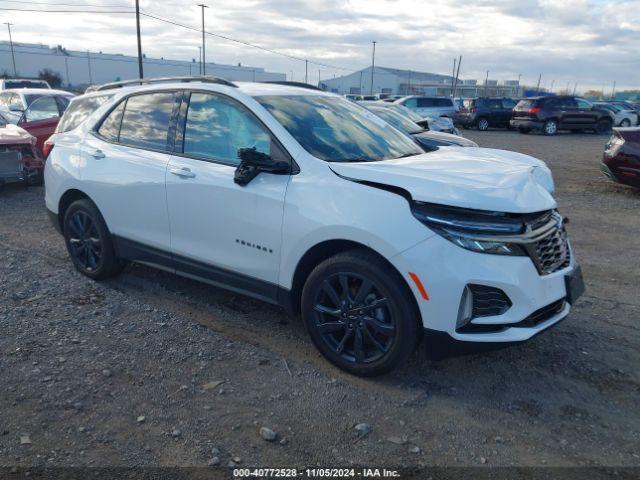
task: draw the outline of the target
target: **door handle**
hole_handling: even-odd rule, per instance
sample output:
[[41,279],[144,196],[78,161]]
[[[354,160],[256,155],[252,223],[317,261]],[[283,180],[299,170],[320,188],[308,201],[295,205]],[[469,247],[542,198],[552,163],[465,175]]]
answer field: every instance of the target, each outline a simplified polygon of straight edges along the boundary
[[191,171],[188,167],[184,167],[180,168],[174,168],[170,169],[170,173],[183,178],[193,178],[197,175],[195,173]]
[[92,153],[89,155],[96,159],[102,159],[106,156],[102,150],[98,149],[97,149]]

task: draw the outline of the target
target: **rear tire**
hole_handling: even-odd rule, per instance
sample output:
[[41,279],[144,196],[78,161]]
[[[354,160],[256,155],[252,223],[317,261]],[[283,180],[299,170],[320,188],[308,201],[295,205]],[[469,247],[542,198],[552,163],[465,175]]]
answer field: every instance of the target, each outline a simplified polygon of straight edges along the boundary
[[484,131],[488,130],[489,126],[489,122],[486,118],[482,117],[478,120],[477,125],[477,127],[479,131]]
[[558,130],[558,124],[556,120],[554,119],[548,119],[544,124],[542,130],[544,134],[548,136],[552,136],[556,134]]
[[334,256],[320,263],[311,273],[305,283],[302,294],[302,314],[304,322],[313,342],[321,353],[336,366],[355,375],[374,376],[387,373],[406,361],[416,347],[420,332],[419,325],[419,315],[416,310],[413,296],[402,277],[379,257],[364,250],[351,250]]
[[604,119],[599,121],[598,121],[596,125],[595,130],[597,134],[607,134],[611,132],[612,126],[612,122],[609,120]]
[[116,256],[111,235],[102,216],[94,203],[87,199],[82,199],[72,203],[65,212],[63,223],[63,232],[67,249],[75,268],[84,275],[95,280],[101,280],[112,276],[120,272],[124,265]]

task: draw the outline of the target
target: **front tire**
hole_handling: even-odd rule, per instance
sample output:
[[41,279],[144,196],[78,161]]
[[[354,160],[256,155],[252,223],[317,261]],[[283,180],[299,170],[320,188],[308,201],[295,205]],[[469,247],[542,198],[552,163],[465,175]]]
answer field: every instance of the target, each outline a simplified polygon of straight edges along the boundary
[[477,123],[477,127],[479,131],[484,131],[488,130],[489,126],[489,121],[485,118],[480,118]]
[[558,130],[558,124],[556,120],[554,119],[548,119],[544,124],[542,129],[544,134],[548,136],[552,136],[556,134]]
[[101,280],[117,274],[122,269],[123,263],[117,258],[110,233],[102,216],[94,203],[87,199],[82,199],[72,203],[65,212],[63,223],[63,230],[66,246],[75,268],[84,275],[95,280]]
[[364,250],[352,250],[332,257],[319,264],[309,275],[302,292],[302,314],[304,322],[313,342],[322,354],[336,366],[350,373],[362,376],[375,376],[389,372],[405,362],[414,350],[420,333],[417,313],[413,297],[402,277],[377,256]]

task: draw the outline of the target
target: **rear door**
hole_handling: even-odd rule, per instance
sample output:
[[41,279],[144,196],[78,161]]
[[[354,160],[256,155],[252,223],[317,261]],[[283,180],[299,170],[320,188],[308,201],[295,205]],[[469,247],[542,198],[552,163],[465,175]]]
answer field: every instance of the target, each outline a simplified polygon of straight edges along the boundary
[[121,253],[132,259],[144,261],[150,258],[156,261],[163,255],[169,265],[170,240],[165,187],[166,170],[170,157],[168,137],[177,112],[177,91],[157,91],[148,93],[135,94],[120,102],[103,120],[96,131],[88,134],[80,147],[80,160],[86,167],[81,169],[83,186],[101,211]]
[[261,173],[244,187],[234,183],[234,174],[239,163],[238,152],[240,148],[255,147],[257,151],[279,158],[288,157],[280,145],[257,117],[243,105],[231,98],[218,93],[193,91],[185,93],[174,150],[167,170],[166,187],[171,233],[171,249],[177,269],[215,283],[224,284],[272,301],[277,293],[284,201],[289,175]]
[[54,133],[61,115],[61,108],[55,96],[42,96],[33,101],[25,111],[18,123],[18,125],[26,130],[37,139],[36,147],[39,153],[42,153],[42,149],[45,141]]
[[594,127],[598,119],[598,112],[594,108],[592,103],[584,99],[580,98],[575,99],[576,104],[577,120],[577,124],[582,127]]
[[512,115],[513,110],[517,103],[513,99],[505,98],[501,100],[499,119],[502,126],[508,126]]

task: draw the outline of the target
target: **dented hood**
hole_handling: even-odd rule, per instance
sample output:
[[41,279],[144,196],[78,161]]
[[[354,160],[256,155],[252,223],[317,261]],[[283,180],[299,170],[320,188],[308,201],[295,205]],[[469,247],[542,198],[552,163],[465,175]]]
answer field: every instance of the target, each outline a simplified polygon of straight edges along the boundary
[[337,174],[348,179],[372,182],[401,188],[408,191],[415,200],[459,207],[515,213],[528,213],[556,208],[556,203],[551,194],[553,183],[550,172],[543,162],[525,155],[483,148],[467,148],[445,147],[433,152],[400,159],[372,162],[329,163],[330,168]]
[[0,145],[14,145],[27,144],[36,145],[36,138],[22,128],[12,124],[7,124],[4,126],[0,126]]

